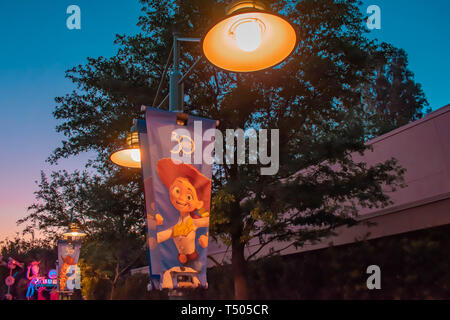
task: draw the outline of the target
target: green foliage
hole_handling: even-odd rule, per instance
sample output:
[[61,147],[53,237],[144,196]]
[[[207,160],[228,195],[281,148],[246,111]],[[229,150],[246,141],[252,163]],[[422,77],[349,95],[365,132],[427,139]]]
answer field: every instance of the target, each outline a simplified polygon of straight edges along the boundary
[[0,255],[2,255],[5,260],[10,257],[19,261],[25,263],[25,267],[33,261],[41,261],[40,266],[42,273],[48,272],[49,270],[54,269],[56,260],[55,255],[56,249],[53,243],[42,240],[27,240],[18,236],[13,239],[7,239],[0,242]]
[[[244,245],[257,238],[263,246],[275,241],[290,241],[296,246],[329,234],[337,225],[354,223],[358,206],[384,206],[390,202],[380,186],[398,187],[403,172],[394,159],[371,166],[353,160],[352,155],[367,151],[366,141],[370,137],[420,117],[425,100],[419,86],[412,80],[405,53],[387,45],[367,40],[365,22],[356,0],[311,0],[297,1],[279,0],[270,2],[272,9],[283,14],[294,23],[300,41],[293,54],[277,67],[249,74],[237,74],[221,71],[203,59],[185,85],[185,109],[187,113],[220,120],[220,129],[268,128],[280,130],[280,171],[272,176],[260,176],[260,165],[216,165],[214,169],[211,226],[211,235],[233,246],[234,258],[242,260]],[[121,244],[120,239],[137,239],[143,244],[144,222],[141,176],[137,171],[113,167],[108,155],[120,146],[134,118],[142,117],[139,111],[141,104],[151,105],[171,47],[173,30],[185,36],[200,36],[221,16],[228,1],[194,0],[188,1],[162,0],[142,0],[143,14],[138,23],[143,32],[133,36],[117,35],[118,52],[113,58],[88,58],[87,63],[68,70],[66,75],[78,87],[73,92],[58,98],[54,116],[60,123],[56,129],[66,138],[49,158],[50,163],[87,151],[95,151],[98,157],[89,163],[98,172],[98,176],[91,177],[85,173],[55,173],[50,183],[43,175],[37,196],[39,202],[30,207],[31,213],[22,221],[44,230],[50,230],[67,225],[71,207],[86,226],[93,246],[98,246],[98,252],[109,251],[117,260],[122,245],[104,247],[104,241]],[[185,43],[182,49],[182,68],[185,72],[202,51],[198,44]],[[112,265],[106,253],[104,262],[111,271]],[[165,85],[162,91],[163,96],[169,92]]]
[[428,103],[420,84],[416,83],[413,78],[414,74],[407,68],[408,62],[407,54],[403,49],[399,49],[387,44],[383,44],[386,51],[386,55],[387,63],[379,68],[373,92],[373,96],[369,102],[370,109],[374,114],[374,121],[377,134],[381,135],[398,127],[405,125],[411,121],[419,119],[426,113],[431,111],[431,109],[423,110]]
[[114,286],[121,276],[136,264],[140,264],[146,261],[144,226],[144,218],[143,198],[140,184],[134,184],[119,174],[113,176],[97,175],[92,176],[86,171],[81,173],[77,171],[70,174],[65,171],[52,173],[50,182],[43,172],[41,176],[40,189],[36,193],[37,202],[30,207],[31,213],[18,223],[31,222],[29,229],[36,228],[45,231],[48,239],[57,239],[61,237],[61,230],[65,230],[69,224],[71,216],[81,221],[88,236],[83,242],[83,250],[81,250],[81,257],[92,270],[86,274],[93,281],[100,281],[109,280]]

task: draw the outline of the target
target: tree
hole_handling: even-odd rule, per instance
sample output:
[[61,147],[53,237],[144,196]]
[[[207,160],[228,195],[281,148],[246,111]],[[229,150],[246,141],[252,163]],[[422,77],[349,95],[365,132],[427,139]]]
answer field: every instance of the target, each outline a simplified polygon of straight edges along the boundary
[[[70,173],[62,171],[52,173],[50,182],[44,173],[41,174],[41,181],[36,196],[37,202],[30,206],[31,213],[23,219],[19,220],[19,223],[31,222],[27,228],[37,228],[47,232],[47,238],[55,240],[60,237],[60,231],[66,229],[72,216],[81,221],[88,235],[87,239],[83,243],[81,257],[85,266],[83,273],[88,270],[87,275],[95,279],[94,275],[103,279],[107,279],[111,284],[110,299],[114,297],[114,290],[120,278],[132,267],[145,261],[145,246],[143,196],[141,192],[142,186],[137,185],[133,188],[128,176],[124,179],[121,175],[109,176],[104,172],[103,176],[91,176],[87,171]],[[125,186],[121,185],[125,182]]]
[[[280,169],[274,176],[260,176],[260,165],[214,165],[211,235],[232,247],[232,266],[236,299],[249,298],[246,274],[246,258],[244,250],[248,242],[258,240],[260,247],[258,253],[275,241],[285,241],[287,246],[302,246],[305,242],[327,236],[339,225],[355,223],[359,206],[384,206],[390,202],[380,186],[385,185],[395,188],[401,180],[403,172],[394,159],[371,166],[353,161],[352,154],[366,151],[365,141],[372,134],[376,119],[369,111],[368,98],[375,91],[377,72],[389,55],[386,47],[365,38],[365,20],[358,7],[357,1],[312,0],[296,1],[269,1],[272,9],[283,14],[293,22],[298,33],[299,43],[293,54],[286,61],[274,68],[249,74],[238,74],[221,71],[203,60],[185,84],[186,113],[221,120],[219,129],[258,128],[279,129]],[[138,24],[143,32],[133,36],[117,35],[118,53],[112,58],[89,58],[87,62],[68,71],[66,76],[77,85],[77,90],[56,99],[57,106],[53,116],[62,122],[56,129],[67,137],[48,160],[52,163],[91,149],[99,155],[91,163],[102,175],[123,177],[120,193],[123,198],[128,193],[143,192],[139,174],[132,170],[114,168],[107,156],[116,149],[130,126],[133,118],[140,118],[140,104],[151,105],[170,50],[173,30],[188,36],[201,36],[215,20],[223,15],[227,1],[194,0],[190,1],[160,0],[143,0],[143,13]],[[198,45],[186,44],[183,48],[182,63],[185,71],[202,52]],[[143,224],[144,216],[137,211],[121,210],[120,214],[127,214]],[[46,209],[35,212],[31,220],[44,222]],[[90,205],[83,213],[91,210]]]
[[383,43],[382,45],[386,53],[383,58],[385,63],[380,64],[373,89],[372,97],[368,96],[368,102],[370,110],[374,115],[374,123],[376,130],[375,134],[380,135],[407,124],[411,121],[419,119],[423,117],[424,113],[429,113],[431,109],[424,110],[424,106],[428,106],[428,102],[420,85],[414,81],[414,75],[408,68],[408,57],[406,52],[402,49],[398,49],[389,44]]

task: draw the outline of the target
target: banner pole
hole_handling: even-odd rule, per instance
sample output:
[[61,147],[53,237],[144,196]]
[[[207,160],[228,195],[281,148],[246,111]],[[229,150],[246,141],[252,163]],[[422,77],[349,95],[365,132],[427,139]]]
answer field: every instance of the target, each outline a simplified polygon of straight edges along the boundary
[[174,111],[182,111],[182,91],[181,93],[179,82],[182,76],[180,69],[180,47],[178,39],[178,33],[175,32],[173,35],[173,69],[170,75],[169,100],[169,110],[173,112]]

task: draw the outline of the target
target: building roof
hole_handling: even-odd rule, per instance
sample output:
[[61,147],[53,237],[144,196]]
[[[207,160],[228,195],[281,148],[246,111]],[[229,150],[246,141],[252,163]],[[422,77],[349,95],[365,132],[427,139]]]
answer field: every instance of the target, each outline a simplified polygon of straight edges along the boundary
[[[353,160],[366,162],[370,166],[395,157],[401,166],[406,169],[405,180],[406,187],[398,189],[394,192],[386,192],[394,203],[384,208],[361,208],[359,212],[359,220],[375,223],[371,228],[365,224],[359,224],[353,228],[343,227],[337,228],[337,235],[323,240],[314,244],[309,244],[302,248],[296,249],[292,247],[282,251],[282,255],[323,248],[331,244],[338,245],[354,242],[364,238],[371,239],[443,225],[450,223],[450,104],[427,115],[423,118],[399,128],[367,142],[373,149],[361,155],[355,154]],[[229,256],[229,250],[224,246],[210,241],[209,254],[220,262]],[[271,248],[275,250],[286,247],[286,243],[277,243],[263,251],[259,255],[266,255]],[[251,253],[260,246],[256,243],[247,247],[247,254]]]

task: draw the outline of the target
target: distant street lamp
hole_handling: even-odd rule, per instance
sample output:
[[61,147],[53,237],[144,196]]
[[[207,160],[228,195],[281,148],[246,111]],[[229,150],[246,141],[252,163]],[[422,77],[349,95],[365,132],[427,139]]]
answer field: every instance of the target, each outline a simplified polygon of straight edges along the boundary
[[[291,54],[295,47],[297,42],[296,32],[292,24],[277,14],[267,11],[266,6],[260,1],[245,0],[233,2],[227,9],[227,16],[210,28],[203,39],[197,38],[180,37],[176,32],[173,37],[173,46],[166,64],[152,105],[159,108],[169,101],[169,111],[179,112],[177,122],[185,122],[186,115],[182,114],[184,99],[184,81],[188,78],[202,58],[200,56],[184,75],[181,71],[180,54],[180,42],[196,42],[201,43],[205,57],[213,64],[222,69],[234,72],[251,72],[266,69],[280,63]],[[138,133],[133,128],[127,137],[127,146],[109,156],[112,162],[123,167],[136,168],[141,168],[141,162]],[[168,68],[171,56],[173,56],[173,67],[170,76],[169,93],[158,105],[157,102]]]

